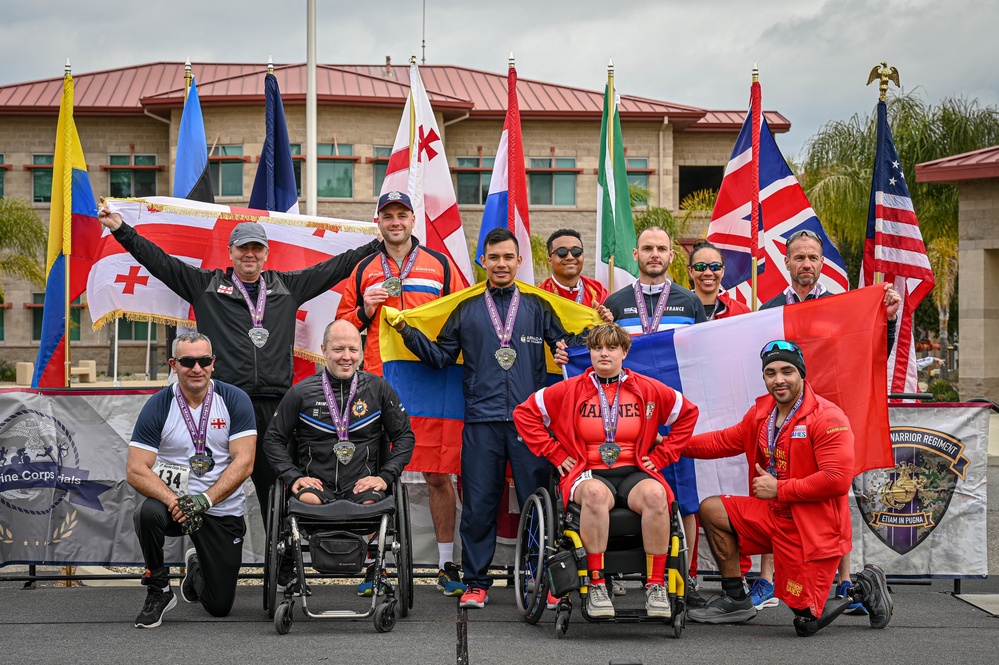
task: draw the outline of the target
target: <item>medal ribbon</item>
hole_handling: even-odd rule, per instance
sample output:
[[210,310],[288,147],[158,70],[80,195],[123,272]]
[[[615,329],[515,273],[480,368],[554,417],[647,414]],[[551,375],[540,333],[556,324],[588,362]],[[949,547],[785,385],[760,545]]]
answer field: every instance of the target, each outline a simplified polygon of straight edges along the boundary
[[794,415],[801,405],[803,400],[804,391],[802,391],[779,429],[776,429],[777,407],[775,406],[769,418],[767,428],[769,463],[768,473],[769,472],[776,477],[775,456],[776,446],[777,440],[784,429],[791,421]]
[[[404,280],[413,269],[419,250],[418,245],[408,256],[400,271],[399,279]],[[390,264],[387,257],[383,252],[379,254],[383,271],[384,279],[388,279],[392,277]]]
[[[785,296],[786,305],[794,304],[802,301],[799,301],[793,287],[789,286],[784,292]],[[826,292],[826,288],[821,283],[817,282],[816,283],[812,290],[806,295],[805,300],[809,299],[809,297],[816,298]]]
[[619,416],[619,406],[620,398],[623,387],[619,377],[618,385],[613,404],[611,406],[601,383],[597,378],[595,374],[591,374],[591,378],[597,388],[605,434],[605,443],[615,443],[616,439],[616,433]]
[[519,290],[515,285],[514,290],[508,310],[505,322],[501,325],[498,309],[489,291],[488,285],[484,292],[485,300],[488,312],[494,329],[498,337],[501,348],[509,348],[511,343],[513,326],[519,308],[520,296]]
[[322,388],[339,441],[347,441],[349,437],[349,429],[350,405],[353,401],[358,387],[358,375],[355,371],[351,384],[349,394],[344,404],[342,415],[338,412],[337,406],[329,379],[328,370],[324,370],[322,374]]
[[196,427],[189,406],[178,384],[175,388],[175,396],[178,406],[192,439],[196,455],[204,455],[206,450],[206,442],[207,432],[214,392],[214,387],[209,380],[209,387],[201,407],[199,422]]
[[650,321],[643,291],[639,282],[637,280],[633,285],[637,309],[641,320],[643,334],[653,333],[657,331],[669,297],[671,282],[666,281],[657,301],[652,320]]
[[266,285],[263,277],[260,275],[256,306],[255,308],[253,304],[246,288],[242,281],[234,275],[233,280],[234,286],[244,299],[248,307],[253,323],[253,327],[257,328],[261,327],[266,304]]

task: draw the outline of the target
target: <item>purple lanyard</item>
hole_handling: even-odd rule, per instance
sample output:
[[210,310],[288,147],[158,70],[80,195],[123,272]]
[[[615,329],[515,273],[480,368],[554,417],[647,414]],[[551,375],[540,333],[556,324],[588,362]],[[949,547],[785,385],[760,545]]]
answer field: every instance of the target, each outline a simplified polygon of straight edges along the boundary
[[[825,287],[817,281],[815,285],[812,289],[806,296],[804,300],[806,300],[810,297],[817,298],[826,291]],[[786,305],[794,304],[801,301],[797,299],[797,295],[792,286],[785,290],[785,295]]]
[[769,418],[767,427],[769,462],[768,472],[776,477],[775,464],[775,456],[777,440],[784,429],[791,421],[796,412],[802,404],[804,391],[802,391],[779,429],[776,428],[776,421],[778,408],[775,406]]
[[214,387],[210,380],[208,389],[201,406],[201,411],[198,424],[195,425],[191,411],[178,383],[175,389],[175,398],[195,447],[195,455],[205,455],[207,431],[213,400]]
[[349,427],[350,405],[356,394],[358,383],[358,375],[355,371],[352,381],[349,394],[344,404],[342,415],[338,412],[328,375],[328,370],[324,370],[322,374],[322,385],[323,391],[333,424],[336,429],[339,441],[347,441],[349,437]]
[[[408,256],[401,270],[398,278],[403,281],[413,269],[419,250],[418,245]],[[391,268],[386,254],[380,252],[380,256],[383,272],[384,279],[388,279],[392,277]]]
[[578,288],[578,293],[576,294],[575,301],[578,305],[583,303],[583,298],[585,289],[585,285],[582,283],[581,279]]
[[642,288],[637,280],[633,285],[637,309],[641,320],[642,330],[644,334],[652,333],[657,331],[669,297],[671,283],[666,281],[663,289],[660,294],[656,304],[652,320],[650,322]]
[[233,283],[236,289],[243,297],[247,305],[255,328],[261,327],[266,304],[266,285],[262,274],[259,279],[259,283],[256,306],[255,308],[245,286],[237,276],[233,275]]
[[621,380],[623,376],[619,377],[617,389],[614,400],[613,405],[609,405],[609,401],[601,384],[595,374],[591,374],[591,378],[597,388],[605,434],[605,443],[614,443],[616,440],[616,434],[619,416],[619,406],[620,398],[623,387]]
[[501,348],[509,348],[511,343],[512,335],[512,331],[519,307],[520,297],[519,289],[515,286],[514,290],[508,310],[505,322],[501,324],[497,307],[489,291],[488,285],[484,292],[485,300],[488,312],[494,329],[498,337]]

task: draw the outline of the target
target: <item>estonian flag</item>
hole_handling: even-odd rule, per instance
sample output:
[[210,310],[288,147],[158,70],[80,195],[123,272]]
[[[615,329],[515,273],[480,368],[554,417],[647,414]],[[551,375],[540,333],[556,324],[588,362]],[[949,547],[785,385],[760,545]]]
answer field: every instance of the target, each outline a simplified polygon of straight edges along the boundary
[[213,188],[208,167],[208,151],[203,119],[194,77],[185,103],[180,125],[175,166],[173,197],[210,203],[214,203]]

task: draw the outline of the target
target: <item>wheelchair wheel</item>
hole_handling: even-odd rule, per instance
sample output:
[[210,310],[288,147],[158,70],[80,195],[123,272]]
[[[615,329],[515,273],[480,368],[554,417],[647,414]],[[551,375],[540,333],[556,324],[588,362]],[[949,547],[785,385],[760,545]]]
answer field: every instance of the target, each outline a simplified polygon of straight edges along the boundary
[[569,625],[570,615],[570,611],[567,609],[560,609],[557,613],[555,625],[555,634],[558,639],[562,639],[566,637]]
[[545,609],[548,590],[548,581],[546,575],[546,564],[549,551],[554,545],[555,516],[549,493],[545,488],[541,488],[532,495],[522,510],[515,553],[515,563],[514,578],[516,599],[518,607],[528,623],[534,624],[538,622]]
[[292,603],[285,601],[280,603],[274,611],[274,623],[277,633],[282,635],[287,634],[290,630],[292,622]]
[[410,519],[408,489],[399,481],[397,485],[396,516],[395,522],[396,532],[395,537],[400,546],[400,550],[396,556],[398,597],[399,601],[399,616],[406,618],[413,606],[414,598],[413,565],[411,524]]
[[394,601],[381,603],[376,609],[373,618],[374,625],[377,632],[382,633],[390,632],[394,628],[396,621]]
[[263,600],[264,610],[268,612],[268,618],[274,618],[277,599],[277,577],[280,566],[280,557],[278,548],[281,538],[284,520],[285,500],[285,485],[281,479],[277,479],[270,489],[269,498],[269,510],[266,523],[267,545],[265,550],[264,573]]

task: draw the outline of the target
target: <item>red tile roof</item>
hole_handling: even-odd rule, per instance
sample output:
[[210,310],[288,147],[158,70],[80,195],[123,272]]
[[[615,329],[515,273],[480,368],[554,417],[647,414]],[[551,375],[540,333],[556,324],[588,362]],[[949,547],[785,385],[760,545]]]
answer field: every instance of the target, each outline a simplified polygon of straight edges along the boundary
[[992,178],[999,178],[999,145],[923,163],[916,166],[916,178],[918,182],[928,183],[935,182],[954,182],[960,180],[970,180]]
[[[180,108],[183,103],[184,63],[160,62],[74,75],[76,115],[142,114],[146,110]],[[503,119],[506,109],[506,75],[450,65],[425,65],[419,69],[432,104],[446,115],[456,116],[467,113],[472,117]],[[409,92],[409,67],[376,65],[317,65],[317,96],[320,101],[366,106],[401,106]],[[603,92],[520,78],[518,82],[521,116],[528,119],[598,119],[602,114]],[[196,63],[191,67],[198,81],[199,98],[204,106],[262,103],[265,65],[250,63]],[[746,112],[714,111],[630,95],[621,95],[619,109],[623,119],[661,121],[665,116],[678,127],[698,131],[738,131]],[[0,114],[56,114],[61,100],[62,77],[0,87]],[[306,65],[300,63],[274,66],[285,101],[294,104],[305,103]],[[774,132],[788,131],[790,123],[777,112],[766,112]]]

